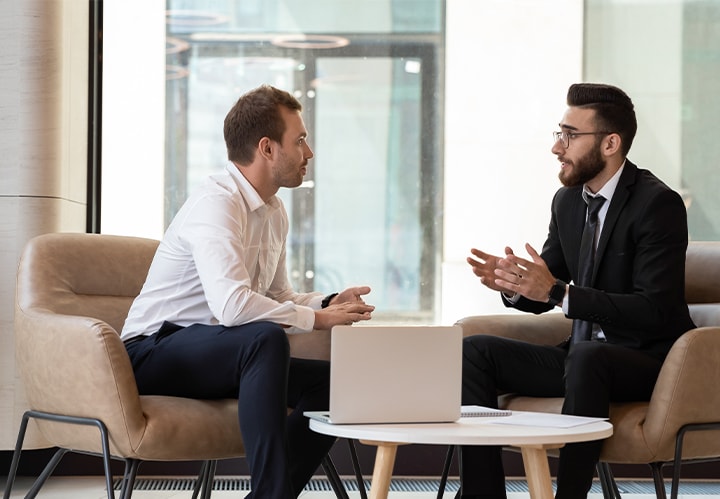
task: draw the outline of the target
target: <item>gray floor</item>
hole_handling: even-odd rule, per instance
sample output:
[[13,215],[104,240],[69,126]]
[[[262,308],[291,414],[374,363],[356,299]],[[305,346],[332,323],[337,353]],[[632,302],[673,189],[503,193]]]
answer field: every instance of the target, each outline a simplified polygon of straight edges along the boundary
[[[103,477],[93,477],[52,477],[38,495],[40,499],[70,498],[75,499],[107,499]],[[182,499],[191,497],[193,480],[185,478],[163,477],[139,477],[132,497],[136,499]],[[395,478],[391,487],[390,498],[405,499],[430,499],[436,497],[438,481],[433,479]],[[246,477],[217,477],[212,495],[216,499],[245,497],[249,489],[249,483]],[[720,482],[704,482],[686,480],[681,483],[679,498],[698,499],[717,499],[720,495]],[[648,481],[636,481],[620,480],[618,484],[623,496],[632,499],[655,499],[653,484]],[[301,497],[305,499],[331,499],[335,497],[326,479],[312,480]],[[529,499],[526,483],[522,480],[509,479],[507,483],[508,499]],[[20,476],[13,489],[12,498],[22,498],[31,484],[31,479]],[[353,479],[348,478],[344,480],[351,499],[359,499],[360,495]],[[457,480],[449,480],[444,499],[453,498],[458,485]],[[588,499],[602,499],[599,485],[595,484]],[[4,479],[0,484],[5,489]]]

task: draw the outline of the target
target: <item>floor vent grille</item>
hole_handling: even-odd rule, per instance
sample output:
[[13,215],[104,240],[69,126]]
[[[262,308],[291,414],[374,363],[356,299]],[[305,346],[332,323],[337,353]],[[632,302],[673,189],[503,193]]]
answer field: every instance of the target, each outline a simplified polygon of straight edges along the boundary
[[[134,490],[153,491],[180,491],[193,490],[197,479],[193,478],[160,477],[156,478],[144,477],[136,479]],[[435,492],[439,489],[440,480],[436,478],[399,478],[392,479],[390,491],[409,492]],[[712,481],[697,481],[685,480],[680,483],[680,492],[684,495],[720,495],[720,482]],[[213,491],[250,491],[250,481],[248,477],[216,477],[213,484]],[[654,494],[654,486],[652,481],[632,480],[618,480],[617,484],[621,494]],[[319,492],[332,492],[332,488],[327,478],[314,478],[306,485],[305,490]],[[526,480],[515,479],[507,479],[506,484],[507,492],[528,492]],[[354,492],[358,490],[357,483],[354,478],[343,478],[342,482],[347,492]],[[456,492],[459,487],[459,479],[449,479],[446,485],[446,492]],[[597,481],[592,484],[591,493],[603,493],[600,485]],[[120,490],[123,481],[117,479],[114,483],[115,490]],[[369,489],[370,481],[368,477],[365,482],[365,486]],[[670,488],[667,484],[666,490],[669,495]]]

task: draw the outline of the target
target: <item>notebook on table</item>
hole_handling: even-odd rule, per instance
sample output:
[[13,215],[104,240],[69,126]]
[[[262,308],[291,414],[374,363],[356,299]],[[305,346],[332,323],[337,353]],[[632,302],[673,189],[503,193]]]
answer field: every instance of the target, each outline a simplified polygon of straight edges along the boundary
[[459,419],[461,406],[462,332],[460,326],[336,326],[331,331],[330,409],[325,412],[305,412],[306,416],[334,424],[451,422]]

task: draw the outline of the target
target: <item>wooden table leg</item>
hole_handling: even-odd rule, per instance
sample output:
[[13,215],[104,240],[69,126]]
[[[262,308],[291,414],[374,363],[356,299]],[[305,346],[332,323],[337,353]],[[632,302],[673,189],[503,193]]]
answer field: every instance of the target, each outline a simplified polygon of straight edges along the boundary
[[553,499],[553,494],[551,478],[548,461],[547,452],[544,447],[527,447],[523,446],[521,449],[530,498],[533,499]]
[[396,443],[372,442],[362,441],[362,443],[377,446],[375,462],[370,490],[369,499],[387,499],[391,482],[392,475],[398,444]]

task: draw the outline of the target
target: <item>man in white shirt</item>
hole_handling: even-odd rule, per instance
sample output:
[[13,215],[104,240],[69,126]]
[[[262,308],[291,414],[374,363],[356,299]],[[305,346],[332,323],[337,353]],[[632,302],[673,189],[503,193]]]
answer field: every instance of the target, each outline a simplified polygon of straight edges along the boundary
[[303,411],[328,409],[329,369],[328,362],[289,358],[288,332],[303,334],[370,319],[374,307],[365,303],[362,297],[371,291],[367,286],[354,287],[326,296],[321,293],[297,293],[291,288],[286,269],[286,239],[289,227],[286,211],[276,194],[280,187],[299,187],[313,153],[306,140],[308,134],[301,116],[301,104],[288,93],[266,85],[244,94],[227,115],[223,128],[230,163],[224,173],[212,177],[187,200],[169,227],[158,248],[142,290],[133,303],[121,335],[131,358],[140,393],[201,398],[238,398],[240,421],[251,477],[251,497],[277,499],[297,497],[331,447],[335,439],[310,431]]

